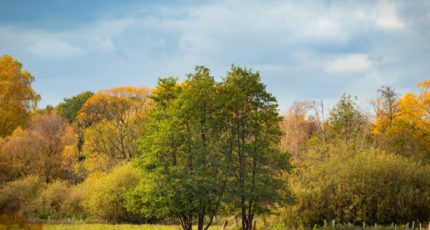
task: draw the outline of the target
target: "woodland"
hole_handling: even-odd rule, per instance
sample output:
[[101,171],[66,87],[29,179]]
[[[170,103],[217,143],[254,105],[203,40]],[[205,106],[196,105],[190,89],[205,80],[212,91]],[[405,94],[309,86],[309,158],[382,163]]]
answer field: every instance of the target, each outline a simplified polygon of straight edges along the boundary
[[366,111],[357,106],[357,98],[345,92],[333,107],[328,108],[320,101],[297,101],[281,114],[276,98],[266,88],[258,71],[232,65],[219,82],[205,66],[198,66],[181,81],[176,77],[159,78],[156,88],[134,87],[130,86],[107,89],[94,92],[86,91],[65,99],[57,105],[38,107],[41,96],[31,87],[36,78],[14,57],[5,55],[0,57],[0,224],[18,217],[26,221],[44,223],[61,220],[117,224],[155,224],[176,225],[185,230],[205,230],[226,220],[243,230],[255,229],[257,223],[271,229],[323,227],[333,223],[357,225],[384,225],[412,223],[428,223],[430,215],[430,80],[417,83],[415,92],[400,94],[388,86],[381,86],[372,102],[373,111]]

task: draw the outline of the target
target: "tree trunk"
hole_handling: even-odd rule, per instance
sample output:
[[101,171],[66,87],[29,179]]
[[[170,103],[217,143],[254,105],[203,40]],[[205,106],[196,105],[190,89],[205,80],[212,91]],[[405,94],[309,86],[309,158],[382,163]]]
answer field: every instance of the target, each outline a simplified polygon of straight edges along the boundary
[[205,209],[205,203],[202,201],[201,200],[200,207],[198,218],[198,230],[204,230],[204,225]]

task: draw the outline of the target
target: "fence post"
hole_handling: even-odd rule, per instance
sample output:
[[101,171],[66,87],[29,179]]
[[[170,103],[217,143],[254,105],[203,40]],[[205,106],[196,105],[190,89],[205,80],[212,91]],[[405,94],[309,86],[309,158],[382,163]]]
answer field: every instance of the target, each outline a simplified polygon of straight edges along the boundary
[[415,224],[414,220],[412,223],[412,230],[414,230]]
[[[322,220],[324,221],[324,228],[328,227],[327,226],[327,222],[326,219]],[[430,222],[429,224],[429,230],[430,230]]]
[[221,230],[225,230],[228,223],[228,222],[226,219],[224,223],[222,226]]
[[336,224],[336,223],[335,219],[332,219],[332,228],[335,228]]
[[366,228],[366,224],[363,220],[362,224],[362,228],[365,229]]

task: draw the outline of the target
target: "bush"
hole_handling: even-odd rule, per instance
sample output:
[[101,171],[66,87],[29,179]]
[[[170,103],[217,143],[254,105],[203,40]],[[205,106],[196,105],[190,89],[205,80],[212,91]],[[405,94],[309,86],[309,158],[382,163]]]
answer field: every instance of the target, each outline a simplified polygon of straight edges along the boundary
[[47,185],[45,189],[41,192],[37,203],[38,213],[40,217],[45,218],[49,216],[53,218],[58,218],[62,217],[61,209],[63,205],[64,200],[67,198],[70,191],[70,186],[68,182],[59,180],[57,180]]
[[324,219],[328,220],[335,219],[339,222],[345,223],[349,222],[358,224],[362,222],[386,224],[410,222],[414,220],[426,221],[430,213],[430,166],[421,164],[400,156],[387,153],[379,150],[372,149],[358,152],[351,151],[340,154],[333,154],[326,161],[311,165],[305,168],[297,169],[292,179],[292,185],[297,198],[297,203],[294,207],[288,208],[284,213],[288,219],[297,218],[304,224],[308,225],[321,224]]
[[39,177],[35,176],[29,176],[27,177],[10,182],[0,189],[0,210],[14,212],[16,211],[23,215],[27,216],[34,213],[37,207],[37,203],[36,200],[40,193],[43,188],[44,184]]
[[128,191],[133,189],[139,183],[138,171],[129,163],[120,166],[114,168],[113,171],[108,174],[100,174],[97,176],[91,176],[85,181],[83,185],[88,192],[84,198],[83,205],[87,213],[92,216],[115,223],[124,222],[132,222],[137,220],[131,213],[127,212],[124,206],[125,202],[125,196]]
[[87,192],[82,184],[78,184],[78,185],[71,187],[61,206],[61,211],[63,215],[70,217],[81,217],[85,216],[83,205],[83,202]]

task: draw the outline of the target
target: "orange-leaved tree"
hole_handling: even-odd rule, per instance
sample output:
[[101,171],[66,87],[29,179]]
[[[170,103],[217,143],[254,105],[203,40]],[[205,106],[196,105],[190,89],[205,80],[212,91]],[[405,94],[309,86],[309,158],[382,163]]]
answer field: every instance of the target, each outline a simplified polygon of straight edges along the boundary
[[11,134],[18,126],[25,126],[29,119],[29,114],[31,110],[35,109],[40,97],[33,89],[31,85],[35,78],[27,71],[22,69],[22,66],[20,62],[11,56],[6,55],[4,56],[0,56],[0,138]]

